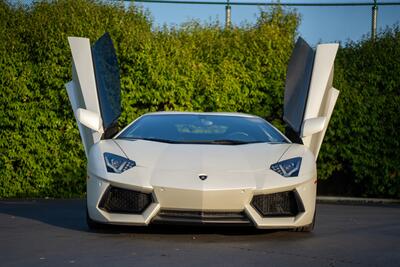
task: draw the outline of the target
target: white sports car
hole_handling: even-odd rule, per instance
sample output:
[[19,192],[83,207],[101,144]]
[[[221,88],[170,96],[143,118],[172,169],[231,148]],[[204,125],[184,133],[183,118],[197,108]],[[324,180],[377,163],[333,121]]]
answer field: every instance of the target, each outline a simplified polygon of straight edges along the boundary
[[73,80],[66,84],[69,97],[78,125],[88,161],[87,170],[87,219],[89,227],[94,228],[108,224],[127,225],[147,225],[155,223],[210,224],[224,224],[253,225],[258,228],[285,228],[300,231],[312,231],[315,220],[316,186],[317,180],[316,159],[339,93],[332,85],[334,60],[338,48],[338,44],[320,44],[314,51],[301,37],[297,42],[289,64],[285,88],[284,117],[287,127],[285,136],[269,123],[259,117],[240,113],[162,112],[143,115],[118,133],[117,123],[121,112],[119,70],[116,55],[110,36],[106,34],[91,46],[88,38],[68,37],[72,53]]

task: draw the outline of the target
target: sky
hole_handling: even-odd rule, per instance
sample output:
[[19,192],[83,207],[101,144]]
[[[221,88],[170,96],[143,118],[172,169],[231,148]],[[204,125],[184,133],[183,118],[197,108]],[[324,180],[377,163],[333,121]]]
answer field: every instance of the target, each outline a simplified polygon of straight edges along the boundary
[[[301,23],[299,29],[299,33],[305,40],[311,44],[316,44],[319,42],[333,42],[338,41],[345,42],[350,40],[357,41],[364,35],[370,34],[371,28],[371,6],[358,6],[356,7],[296,7],[297,11],[301,14]],[[194,5],[151,3],[133,3],[149,10],[156,26],[171,25],[177,25],[194,19],[203,22],[214,21],[217,19],[223,23],[225,20],[225,5]],[[380,6],[378,10],[378,30],[386,28],[400,22],[400,6]],[[254,23],[261,7],[255,6],[232,6],[232,21],[234,25],[239,25],[244,22]],[[374,0],[318,0],[314,1],[306,0],[281,0],[281,2],[305,3],[306,2],[326,3],[341,2],[371,2]],[[400,2],[399,0],[379,0],[379,2]],[[246,0],[231,0],[231,2],[246,2]],[[250,0],[249,2],[261,2],[266,0]],[[208,1],[225,1],[223,0],[205,0]]]

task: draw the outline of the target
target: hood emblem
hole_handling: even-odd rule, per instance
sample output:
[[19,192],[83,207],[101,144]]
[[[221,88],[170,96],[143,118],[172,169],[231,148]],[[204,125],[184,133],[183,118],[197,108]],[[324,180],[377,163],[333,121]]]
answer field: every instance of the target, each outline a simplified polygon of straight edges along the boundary
[[202,180],[206,180],[208,176],[205,174],[199,174],[199,178]]

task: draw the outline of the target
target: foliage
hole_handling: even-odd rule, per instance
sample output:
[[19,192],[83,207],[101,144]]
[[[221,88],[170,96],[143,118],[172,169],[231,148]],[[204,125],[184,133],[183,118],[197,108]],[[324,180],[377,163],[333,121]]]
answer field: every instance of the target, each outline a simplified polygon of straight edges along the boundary
[[286,66],[293,44],[298,19],[296,14],[283,12],[279,9],[262,13],[256,26],[225,30],[217,24],[202,26],[194,22],[178,28],[153,30],[149,15],[131,6],[128,10],[118,4],[112,5],[94,1],[36,1],[30,6],[12,5],[4,1],[0,1],[1,30],[0,81],[1,85],[0,100],[0,171],[0,197],[42,196],[67,197],[80,195],[84,192],[85,180],[85,158],[79,135],[64,86],[71,78],[71,58],[66,36],[83,36],[95,40],[107,31],[112,35],[120,62],[123,102],[123,112],[120,122],[123,126],[143,113],[160,110],[239,111],[258,114],[280,123],[282,96]]
[[348,43],[344,48],[340,49],[336,60],[335,79],[334,84],[341,91],[327,135],[321,150],[321,156],[319,160],[319,176],[328,177],[335,171],[351,179],[355,179],[355,183],[365,191],[364,195],[394,197],[400,197],[400,156],[398,152],[400,148],[400,138],[396,135],[400,125],[400,115],[399,111],[400,103],[400,65],[399,61],[400,55],[400,30],[397,26],[381,33],[376,42],[367,38],[357,43]]
[[[192,21],[174,28],[153,28],[149,14],[132,6],[127,9],[119,3],[113,4],[82,0],[36,1],[30,6],[15,5],[0,0],[0,109],[0,197],[69,197],[82,195],[85,187],[85,157],[64,85],[71,77],[71,57],[66,36],[84,36],[95,40],[107,31],[111,34],[116,48],[121,70],[123,112],[119,126],[123,126],[146,112],[164,110],[210,111],[233,111],[251,113],[264,117],[283,130],[282,115],[283,91],[287,64],[294,44],[299,19],[297,14],[277,8],[260,12],[257,23],[225,30],[217,22],[203,25]],[[399,65],[396,61],[399,57],[399,29],[386,31],[374,44],[366,40],[359,43],[351,43],[340,49],[336,65],[335,85],[341,92],[319,159],[319,174],[325,179],[338,172],[365,186],[366,194],[400,197],[398,157],[399,142],[394,133],[399,123]]]
[[82,195],[85,187],[85,157],[64,85],[71,77],[71,57],[66,36],[87,36],[94,40],[107,30],[117,38],[126,34],[130,37],[150,33],[150,23],[142,12],[133,9],[125,10],[122,6],[101,4],[91,1],[74,1],[36,2],[31,6],[12,5],[1,0],[0,5],[1,29],[0,48],[0,86],[0,197],[19,197],[24,196],[39,197],[68,197]]

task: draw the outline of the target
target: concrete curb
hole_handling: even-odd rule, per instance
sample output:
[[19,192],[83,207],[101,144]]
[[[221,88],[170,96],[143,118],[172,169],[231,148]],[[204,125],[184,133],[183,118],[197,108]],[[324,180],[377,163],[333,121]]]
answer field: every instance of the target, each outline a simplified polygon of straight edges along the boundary
[[317,196],[317,203],[341,204],[350,204],[369,205],[367,204],[374,205],[400,205],[400,199],[394,199],[372,198],[363,198],[349,197],[327,196]]

